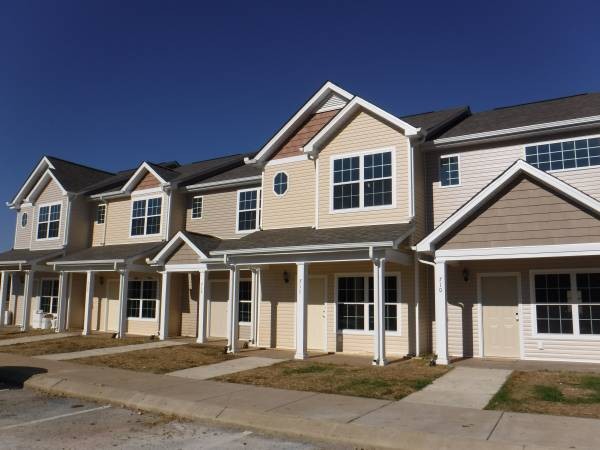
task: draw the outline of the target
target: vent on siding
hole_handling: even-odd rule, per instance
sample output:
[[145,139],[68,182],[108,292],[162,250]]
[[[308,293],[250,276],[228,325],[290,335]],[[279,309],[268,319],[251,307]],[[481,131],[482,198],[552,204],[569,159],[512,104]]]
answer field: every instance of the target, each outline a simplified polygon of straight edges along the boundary
[[345,99],[341,97],[336,94],[332,94],[324,100],[316,112],[318,113],[333,110],[340,109],[344,107],[347,103]]

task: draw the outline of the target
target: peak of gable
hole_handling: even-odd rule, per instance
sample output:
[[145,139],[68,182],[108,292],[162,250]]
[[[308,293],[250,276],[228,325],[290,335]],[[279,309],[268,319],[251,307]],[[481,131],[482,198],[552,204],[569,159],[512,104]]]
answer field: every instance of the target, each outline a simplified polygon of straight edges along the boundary
[[346,99],[334,92],[326,98],[320,104],[315,111],[315,113],[319,113],[329,111],[342,109],[348,102]]

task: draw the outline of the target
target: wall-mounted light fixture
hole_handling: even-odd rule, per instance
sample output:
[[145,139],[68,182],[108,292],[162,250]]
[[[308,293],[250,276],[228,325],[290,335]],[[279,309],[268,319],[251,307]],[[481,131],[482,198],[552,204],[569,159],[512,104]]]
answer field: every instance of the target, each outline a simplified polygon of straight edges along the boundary
[[284,270],[283,275],[283,279],[286,284],[288,284],[290,280],[289,275],[289,273],[288,272]]
[[466,282],[470,281],[469,280],[469,272],[467,268],[464,268],[462,273],[463,279]]

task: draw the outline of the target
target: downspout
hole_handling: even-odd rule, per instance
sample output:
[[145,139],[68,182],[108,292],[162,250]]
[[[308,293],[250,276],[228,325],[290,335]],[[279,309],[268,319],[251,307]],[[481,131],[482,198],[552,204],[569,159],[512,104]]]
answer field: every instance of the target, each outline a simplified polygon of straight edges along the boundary
[[67,208],[65,222],[65,226],[63,244],[64,249],[68,246],[69,242],[70,217],[71,211],[71,205],[73,196],[69,194],[67,196]]
[[168,186],[163,186],[163,190],[167,196],[166,220],[165,226],[165,230],[163,236],[163,241],[168,241],[170,236],[171,216],[172,198],[172,194],[173,190]]

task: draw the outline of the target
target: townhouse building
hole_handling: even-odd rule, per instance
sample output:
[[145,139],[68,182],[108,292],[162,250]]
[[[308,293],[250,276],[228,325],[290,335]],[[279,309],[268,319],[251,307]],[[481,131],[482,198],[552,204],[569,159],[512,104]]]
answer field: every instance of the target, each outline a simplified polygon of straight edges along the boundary
[[116,174],[47,156],[41,160],[7,206],[17,211],[14,248],[0,255],[0,316],[10,310],[12,323],[25,329],[40,325],[40,316],[52,317],[55,330],[103,331],[123,335],[191,336],[201,344],[209,339],[227,339],[229,352],[236,352],[240,345],[292,349],[299,360],[311,351],[371,354],[374,364],[384,365],[388,357],[435,353],[439,364],[446,364],[454,357],[493,357],[600,362],[600,185],[600,94],[586,94],[475,113],[464,107],[398,117],[328,81],[257,151],[186,164],[143,162],[139,167]]

